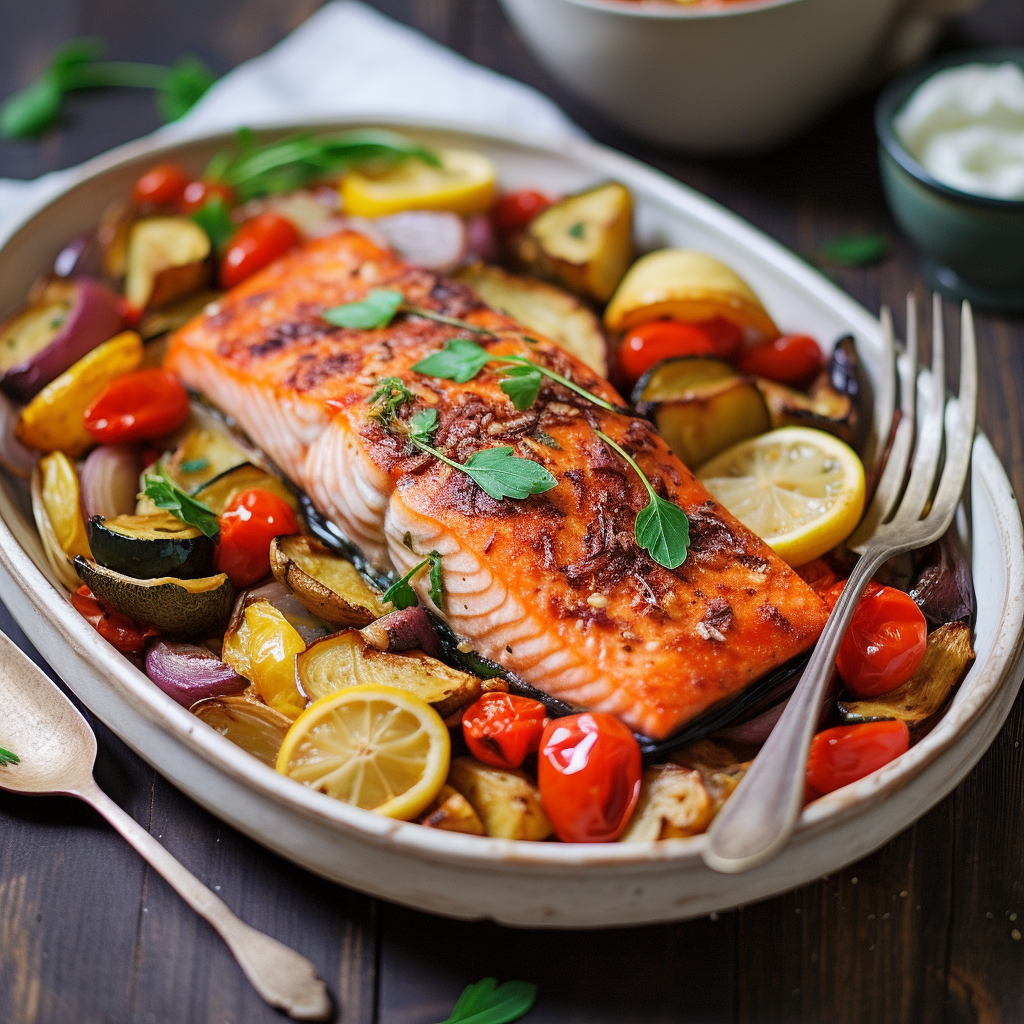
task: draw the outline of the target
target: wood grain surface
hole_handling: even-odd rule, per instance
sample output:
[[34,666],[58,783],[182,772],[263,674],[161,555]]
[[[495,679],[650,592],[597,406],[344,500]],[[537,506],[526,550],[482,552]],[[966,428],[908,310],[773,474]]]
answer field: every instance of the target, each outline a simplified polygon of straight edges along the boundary
[[[447,1016],[463,985],[489,974],[538,982],[541,994],[530,1024],[768,1024],[772,1022],[1015,1022],[1024,1020],[1024,714],[1019,700],[993,747],[956,792],[879,852],[837,875],[777,899],[680,925],[605,932],[544,933],[446,921],[381,903],[316,878],[258,846],[199,809],[99,725],[101,786],[245,919],[311,957],[329,983],[346,1024],[434,1024]],[[282,1019],[259,1001],[216,936],[96,815],[69,800],[37,801],[0,794],[0,1024],[252,1024]],[[872,311],[885,301],[900,311],[907,289],[927,294],[915,255],[886,214],[877,173],[870,93],[851,100],[794,143],[768,156],[745,160],[683,160],[650,150],[625,138],[560,91],[528,56],[492,0],[372,0],[378,8],[482,63],[552,94],[594,137],[650,162],[707,193],[804,256],[843,233],[882,231],[892,242],[892,256],[877,268],[836,271],[837,282]],[[315,0],[0,0],[0,96],[36,76],[57,43],[90,35],[106,40],[111,58],[169,62],[184,52],[199,52],[219,74],[269,47],[317,8]],[[64,128],[38,143],[0,144],[0,174],[25,178],[70,165],[154,128],[159,124],[148,93],[110,92],[73,99]],[[982,316],[978,317],[982,389],[979,419],[1007,468],[1018,497],[1024,495],[1024,320]],[[1024,44],[1024,2],[991,0],[952,24],[942,45]],[[0,607],[0,626],[31,652],[24,636]]]

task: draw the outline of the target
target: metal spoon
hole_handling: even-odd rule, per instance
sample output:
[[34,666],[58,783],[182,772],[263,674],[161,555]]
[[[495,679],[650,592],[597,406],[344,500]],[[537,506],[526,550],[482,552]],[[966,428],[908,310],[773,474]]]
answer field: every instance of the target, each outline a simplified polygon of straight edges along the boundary
[[253,987],[266,1002],[297,1020],[326,1020],[332,1012],[331,999],[313,964],[292,949],[239,920],[225,904],[187,870],[97,786],[92,774],[98,745],[89,724],[56,685],[1,631],[0,634],[0,745],[19,756],[18,763],[0,766],[0,788],[16,793],[73,796],[85,801],[104,817],[222,937]]

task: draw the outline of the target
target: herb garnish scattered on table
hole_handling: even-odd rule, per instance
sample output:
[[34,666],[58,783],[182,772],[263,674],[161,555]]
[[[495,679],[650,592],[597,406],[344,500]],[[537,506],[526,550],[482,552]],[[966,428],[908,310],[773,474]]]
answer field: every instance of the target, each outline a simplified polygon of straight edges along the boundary
[[12,765],[20,763],[20,759],[18,755],[0,746],[0,767]]
[[431,551],[427,556],[387,589],[382,596],[381,601],[392,603],[396,609],[404,609],[418,604],[417,597],[409,582],[423,569],[429,565],[430,594],[431,599],[438,608],[444,609],[444,592],[442,570],[442,557],[438,551]]
[[178,519],[187,525],[198,528],[203,534],[215,540],[219,538],[220,529],[218,517],[210,507],[192,497],[170,479],[162,467],[156,466],[155,475],[146,474],[144,495],[149,498],[160,508],[170,512]]
[[827,243],[814,259],[818,265],[851,268],[867,267],[881,262],[886,259],[889,253],[889,245],[885,236],[880,234],[864,234],[838,237]]
[[499,986],[495,978],[487,978],[468,986],[463,992],[449,1017],[442,1024],[509,1024],[527,1014],[536,1000],[537,986],[531,982],[509,981]]
[[7,98],[0,110],[0,134],[8,138],[26,138],[40,135],[58,120],[65,94],[85,88],[136,87],[155,89],[158,109],[166,121],[173,121],[185,114],[201,97],[215,80],[207,66],[196,56],[183,56],[172,68],[146,63],[97,61],[103,47],[99,40],[85,39],[68,42],[58,49],[45,72],[31,84]]

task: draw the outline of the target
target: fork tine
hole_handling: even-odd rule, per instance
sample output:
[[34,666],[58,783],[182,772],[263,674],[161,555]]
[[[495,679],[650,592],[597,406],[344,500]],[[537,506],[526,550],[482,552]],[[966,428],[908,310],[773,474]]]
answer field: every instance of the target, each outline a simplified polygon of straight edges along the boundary
[[[893,381],[898,374],[900,382],[900,418],[884,469],[878,481],[872,500],[857,529],[847,543],[850,550],[863,554],[866,545],[877,529],[891,513],[899,497],[905,480],[915,434],[917,386],[918,332],[916,296],[908,292],[907,299],[905,355],[901,365],[897,360],[893,368]],[[896,355],[892,340],[893,325],[890,313],[886,307],[881,318],[883,334],[890,332],[886,347]]]
[[945,393],[945,362],[942,300],[938,293],[933,293],[932,314],[932,356],[931,377],[928,387],[927,408],[922,418],[908,484],[893,522],[905,526],[920,519],[931,497],[941,457],[944,428]]
[[883,467],[879,465],[884,455],[892,434],[896,410],[898,369],[892,313],[888,305],[882,304],[879,316],[883,348],[882,355],[882,366],[889,371],[882,374],[874,395],[874,429],[870,432],[865,447],[863,459],[866,472],[878,475]]
[[978,382],[976,341],[972,309],[969,301],[964,301],[961,312],[960,382],[958,400],[950,401],[946,417],[946,461],[932,508],[926,521],[931,528],[931,539],[936,539],[946,531],[953,519],[965,485],[973,447],[976,419]]

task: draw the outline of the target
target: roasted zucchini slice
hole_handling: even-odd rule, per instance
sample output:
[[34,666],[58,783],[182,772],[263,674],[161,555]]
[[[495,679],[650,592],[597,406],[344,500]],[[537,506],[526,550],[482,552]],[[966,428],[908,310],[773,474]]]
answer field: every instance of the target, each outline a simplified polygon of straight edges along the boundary
[[164,457],[162,464],[167,475],[184,490],[191,494],[231,470],[247,464],[249,459],[239,446],[220,428],[203,426],[189,430],[169,455]]
[[196,499],[204,503],[218,516],[222,514],[234,498],[245,491],[256,489],[265,490],[281,498],[295,511],[299,511],[299,502],[295,495],[280,479],[251,463],[246,463],[227,470],[200,488],[194,495]]
[[838,391],[832,386],[827,374],[823,374],[815,383],[808,395],[778,383],[762,378],[755,378],[756,383],[769,409],[772,429],[784,426],[805,426],[823,430],[833,434],[848,444],[853,444],[858,422],[856,407],[850,395]]
[[168,512],[162,510],[148,515],[120,515],[112,519],[94,515],[88,525],[89,543],[93,557],[100,565],[136,579],[151,579],[167,576],[190,579],[212,574],[215,543],[198,529],[182,522]]
[[141,580],[115,571],[79,555],[73,562],[79,577],[102,603],[141,623],[151,624],[168,636],[189,639],[210,637],[222,630],[229,619],[233,600],[233,588],[226,574],[186,580],[169,577]]
[[270,563],[274,576],[291,591],[307,609],[326,621],[345,626],[364,626],[385,614],[388,608],[380,599],[379,593],[369,585],[351,562],[333,553],[319,542],[301,534],[275,538],[270,547]]

